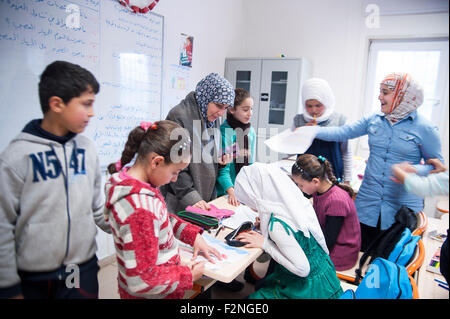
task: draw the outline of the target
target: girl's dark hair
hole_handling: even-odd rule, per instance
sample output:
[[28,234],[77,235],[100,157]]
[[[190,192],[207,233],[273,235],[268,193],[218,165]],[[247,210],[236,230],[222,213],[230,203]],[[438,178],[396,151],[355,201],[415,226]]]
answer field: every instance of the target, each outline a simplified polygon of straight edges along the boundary
[[[190,154],[191,142],[188,131],[173,121],[165,120],[154,122],[152,127],[145,130],[139,125],[130,132],[124,149],[121,156],[120,161],[122,167],[131,162],[137,152],[136,162],[145,159],[148,154],[152,152],[164,157],[164,161],[168,164],[179,161],[186,158]],[[112,174],[117,172],[116,163],[112,163],[108,165],[108,172]]]
[[251,97],[250,92],[247,91],[247,90],[240,88],[236,88],[235,91],[234,107],[236,108],[236,106],[240,105],[245,99]]
[[291,173],[294,176],[299,176],[303,179],[307,181],[312,181],[313,178],[317,178],[322,181],[326,178],[332,183],[337,186],[348,192],[351,198],[354,198],[354,191],[350,186],[340,183],[334,175],[331,163],[326,159],[322,157],[319,158],[314,155],[310,154],[303,154],[298,156],[296,163],[292,166]]
[[62,99],[66,104],[73,98],[78,97],[85,91],[91,90],[96,94],[99,92],[100,86],[93,74],[89,71],[76,64],[64,61],[55,61],[47,66],[40,77],[40,81],[38,86],[39,90],[39,97],[42,110],[44,114],[48,112],[49,108],[49,100],[52,96],[56,96]]

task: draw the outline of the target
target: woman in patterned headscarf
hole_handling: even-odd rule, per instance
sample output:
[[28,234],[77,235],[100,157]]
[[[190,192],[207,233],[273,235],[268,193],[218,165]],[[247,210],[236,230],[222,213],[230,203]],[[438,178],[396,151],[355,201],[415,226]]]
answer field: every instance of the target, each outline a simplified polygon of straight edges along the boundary
[[317,130],[316,138],[331,141],[344,141],[362,136],[367,134],[370,152],[367,163],[363,181],[356,198],[355,203],[361,227],[362,244],[360,250],[365,251],[370,242],[383,230],[388,228],[394,223],[397,212],[403,204],[416,212],[423,210],[423,199],[406,191],[402,184],[394,182],[391,178],[391,165],[407,161],[414,165],[432,158],[437,158],[443,162],[443,158],[441,154],[441,143],[437,127],[415,110],[423,103],[423,91],[419,84],[408,74],[402,73],[392,73],[385,77],[380,84],[380,94],[378,98],[381,104],[381,112],[364,118],[354,123],[338,127],[302,127],[298,130],[312,129]]
[[195,91],[189,93],[178,105],[171,109],[166,118],[179,124],[190,132],[192,143],[192,157],[190,165],[180,173],[177,181],[166,185],[161,189],[168,207],[169,212],[173,213],[183,210],[188,206],[194,206],[204,209],[209,209],[208,202],[216,198],[216,192],[215,183],[218,176],[218,164],[226,164],[232,159],[219,156],[218,151],[220,147],[220,124],[218,119],[224,115],[228,107],[233,106],[234,100],[234,89],[228,80],[216,73],[211,73],[200,81],[197,85]]

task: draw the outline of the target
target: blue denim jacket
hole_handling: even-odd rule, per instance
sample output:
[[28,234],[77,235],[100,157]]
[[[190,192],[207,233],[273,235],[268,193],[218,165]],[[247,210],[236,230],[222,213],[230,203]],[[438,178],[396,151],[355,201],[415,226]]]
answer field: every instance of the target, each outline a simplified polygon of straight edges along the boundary
[[406,191],[404,185],[396,183],[390,179],[392,164],[408,161],[413,164],[419,164],[422,159],[437,158],[444,162],[441,153],[441,145],[438,128],[428,120],[414,111],[405,118],[391,126],[389,122],[385,119],[384,114],[375,114],[363,118],[357,122],[339,127],[320,127],[316,137],[328,141],[343,141],[359,137],[367,134],[370,152],[362,184],[358,192],[355,202],[360,222],[369,226],[376,227],[381,212],[381,229],[386,229],[394,223],[396,213],[403,204],[416,212],[423,210],[423,199]]

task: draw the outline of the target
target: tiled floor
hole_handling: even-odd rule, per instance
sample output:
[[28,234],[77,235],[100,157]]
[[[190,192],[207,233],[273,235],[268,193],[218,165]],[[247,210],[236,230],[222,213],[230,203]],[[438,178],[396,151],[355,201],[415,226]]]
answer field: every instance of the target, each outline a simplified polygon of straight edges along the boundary
[[[117,261],[111,257],[109,261],[106,265],[101,266],[98,276],[99,280],[99,299],[119,299],[117,280]],[[214,286],[211,287],[211,299],[241,299],[245,298],[254,292],[254,285],[245,282],[243,276],[243,272],[235,279],[245,284],[244,287],[240,292],[231,292],[220,287]],[[257,275],[262,277],[266,272],[269,262],[261,262],[263,263],[255,262],[254,265],[254,269]],[[344,291],[347,289],[356,289],[355,285],[348,284],[344,282],[341,282],[341,286]]]
[[[119,299],[117,280],[117,262],[114,258],[109,258],[109,261],[100,262],[101,267],[98,275],[99,285],[99,299]],[[241,299],[246,297],[254,291],[254,286],[246,282],[243,277],[243,272],[236,279],[244,284],[244,288],[238,292],[230,292],[222,288],[215,286],[211,286],[211,298],[216,299]],[[255,271],[258,275],[263,276],[268,266],[268,262],[262,263],[255,262]]]

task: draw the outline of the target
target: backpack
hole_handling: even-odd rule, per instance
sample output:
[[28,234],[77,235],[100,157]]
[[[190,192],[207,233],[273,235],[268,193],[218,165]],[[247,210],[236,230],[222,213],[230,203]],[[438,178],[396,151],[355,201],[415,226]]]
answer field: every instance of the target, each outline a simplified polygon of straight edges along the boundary
[[355,271],[356,274],[355,279],[355,283],[358,283],[363,276],[361,272],[364,265],[368,258],[371,257],[369,264],[371,264],[375,259],[379,257],[387,259],[398,242],[401,239],[403,231],[407,228],[412,232],[417,226],[417,216],[412,210],[405,206],[402,206],[397,212],[395,216],[395,222],[387,229],[381,232],[380,233],[369,246],[359,260],[359,266]]
[[370,265],[365,276],[355,291],[351,289],[346,290],[341,296],[340,299],[413,299],[413,292],[412,287],[406,268],[395,263],[382,258],[376,258]]
[[411,234],[411,230],[406,227],[402,234],[401,238],[396,245],[387,259],[388,260],[402,266],[406,266],[410,261],[413,257],[417,244],[421,237],[417,235],[413,236]]

